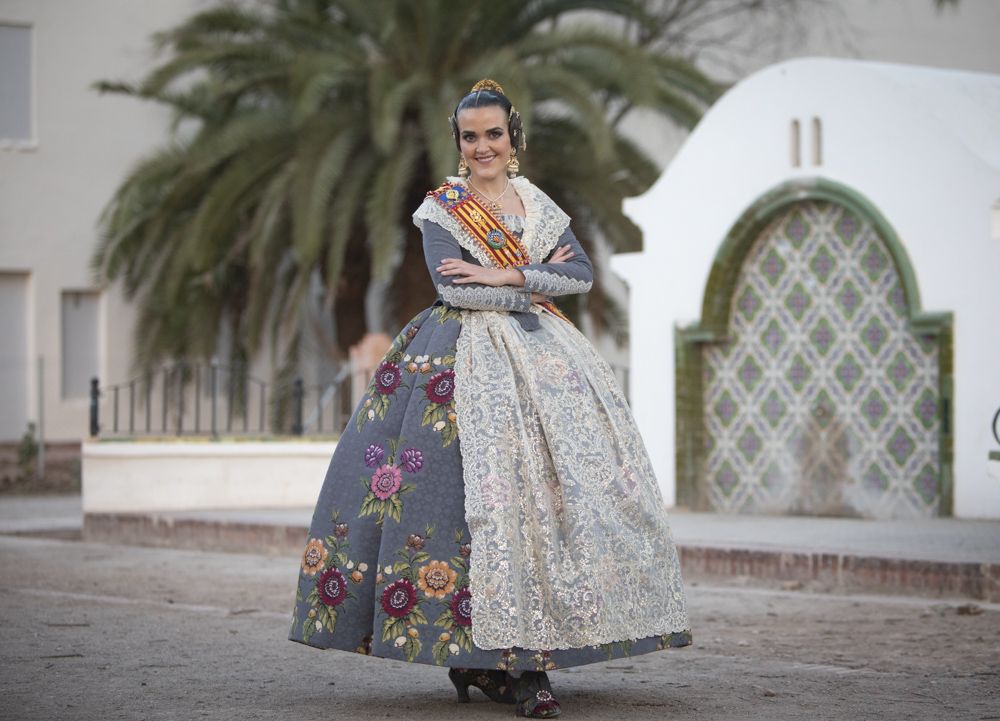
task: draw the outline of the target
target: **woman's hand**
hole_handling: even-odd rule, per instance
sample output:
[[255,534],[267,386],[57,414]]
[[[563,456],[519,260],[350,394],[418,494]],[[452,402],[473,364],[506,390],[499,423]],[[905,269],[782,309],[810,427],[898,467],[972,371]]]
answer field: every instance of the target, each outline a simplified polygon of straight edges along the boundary
[[567,244],[558,248],[547,262],[548,263],[561,263],[566,262],[575,255],[570,249],[571,245]]
[[[514,287],[524,287],[524,275],[515,268],[500,269],[496,268],[488,268],[459,259],[453,258],[444,258],[435,270],[443,276],[454,277],[453,284],[479,283],[485,285],[495,287],[508,285]],[[567,244],[556,249],[546,263],[565,263],[576,254],[570,249],[571,245]]]
[[549,297],[542,294],[535,292],[530,293],[532,304],[537,304],[549,301],[550,299]]
[[519,271],[512,269],[488,268],[459,259],[445,258],[435,270],[443,276],[454,277],[453,284],[479,283],[485,285],[496,287],[507,285],[519,287],[524,285],[523,276]]

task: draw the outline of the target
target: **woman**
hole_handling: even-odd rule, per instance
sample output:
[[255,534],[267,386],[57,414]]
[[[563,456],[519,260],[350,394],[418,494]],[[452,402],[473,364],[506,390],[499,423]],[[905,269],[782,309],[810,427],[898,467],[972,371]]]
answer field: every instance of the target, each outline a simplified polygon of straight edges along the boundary
[[690,644],[690,636],[678,562],[657,484],[632,416],[607,364],[550,300],[553,296],[585,292],[591,287],[592,265],[569,227],[569,219],[541,190],[517,175],[517,151],[526,147],[520,118],[498,84],[484,80],[460,100],[451,121],[460,154],[459,175],[430,193],[413,217],[423,233],[425,260],[439,295],[437,304],[417,315],[395,339],[339,443],[317,505],[303,559],[290,639],[316,646],[447,666],[460,700],[467,701],[470,684],[498,702],[515,702],[518,715],[547,719],[560,713],[545,671]]

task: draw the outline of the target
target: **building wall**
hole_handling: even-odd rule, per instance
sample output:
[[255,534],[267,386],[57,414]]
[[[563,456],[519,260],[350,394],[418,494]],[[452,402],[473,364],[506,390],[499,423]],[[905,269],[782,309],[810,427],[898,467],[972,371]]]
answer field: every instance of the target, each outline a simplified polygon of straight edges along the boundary
[[[115,291],[95,287],[89,263],[97,241],[96,223],[100,212],[132,164],[164,138],[169,118],[162,110],[126,97],[99,94],[91,88],[97,80],[134,80],[153,65],[149,35],[177,23],[206,2],[198,0],[141,3],[118,0],[89,0],[85,3],[50,0],[3,0],[0,4],[0,24],[27,27],[31,30],[31,139],[16,143],[0,141],[0,273],[22,272],[29,278],[26,389],[11,405],[0,410],[11,421],[0,425],[2,440],[18,437],[24,432],[23,418],[37,419],[40,382],[45,394],[44,417],[46,440],[74,440],[86,435],[88,399],[79,393],[79,377],[97,360],[93,371],[102,378],[125,379],[131,356],[131,312]],[[63,337],[81,340],[81,353],[61,346]],[[62,307],[84,309],[64,316]],[[37,373],[39,357],[43,362],[42,378]],[[64,388],[64,374],[72,387]]]
[[[1000,302],[1000,287],[994,282],[1000,265],[1000,240],[990,237],[991,207],[1000,196],[1000,147],[989,129],[1000,124],[1000,77],[847,61],[808,59],[774,65],[737,85],[710,111],[652,190],[626,207],[646,233],[644,253],[616,257],[614,266],[630,283],[632,387],[632,402],[667,498],[673,499],[674,434],[673,327],[699,320],[706,282],[719,245],[737,218],[763,194],[790,179],[824,177],[853,189],[878,208],[898,235],[913,264],[923,311],[955,313],[954,362],[955,516],[1000,517],[1000,488],[987,480],[986,459],[990,443],[989,421],[1000,399],[1000,376],[995,371],[1000,345],[994,314]],[[796,168],[791,161],[791,123],[797,119],[802,129],[802,164]],[[812,118],[819,118],[822,128],[822,156],[820,164],[812,162]]]
[[[0,24],[31,28],[31,140],[27,143],[0,143],[0,274],[16,274],[27,285],[25,349],[13,353],[19,366],[0,380],[25,384],[21,393],[0,396],[0,410],[8,421],[0,426],[0,439],[19,437],[26,421],[44,416],[48,440],[74,440],[86,433],[87,399],[63,397],[63,316],[64,294],[99,292],[96,335],[97,376],[112,382],[128,378],[132,346],[132,312],[114,289],[96,289],[88,265],[97,240],[95,225],[100,212],[132,164],[163,141],[169,119],[161,109],[127,97],[99,95],[90,88],[99,79],[137,80],[154,64],[149,35],[175,25],[195,11],[216,4],[210,0],[89,0],[83,3],[60,0],[0,0]],[[773,52],[792,54],[806,51],[952,66],[1000,72],[1000,57],[992,32],[1000,18],[1000,5],[990,0],[966,0],[938,14],[931,0],[850,0],[833,4],[844,20],[831,35],[829,17],[807,13],[801,19],[801,36]],[[632,124],[637,140],[666,165],[685,136],[639,114]],[[744,74],[780,57],[763,52],[733,62]],[[623,360],[605,345],[602,349],[617,365]],[[44,411],[39,414],[38,397],[44,391]],[[45,369],[38,375],[39,357]],[[70,363],[87,362],[74,356]]]

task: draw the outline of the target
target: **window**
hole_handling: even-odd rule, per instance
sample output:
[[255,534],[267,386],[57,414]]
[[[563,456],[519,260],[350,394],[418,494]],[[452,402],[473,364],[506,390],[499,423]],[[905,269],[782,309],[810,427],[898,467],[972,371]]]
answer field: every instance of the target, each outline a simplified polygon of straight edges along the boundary
[[29,317],[29,277],[28,273],[0,271],[0,337],[3,341],[0,345],[0,441],[19,440],[27,428],[29,405],[29,358],[28,339]]
[[799,167],[801,164],[801,130],[799,120],[795,119],[791,121],[790,130],[790,162],[793,167]]
[[812,117],[812,164],[817,166],[822,164],[822,124],[819,117]]
[[75,399],[88,397],[91,378],[98,375],[99,349],[99,293],[91,291],[64,291],[62,295],[61,330],[61,393],[63,399]]
[[0,142],[19,144],[30,144],[34,139],[32,128],[31,57],[31,27],[0,24],[0,112]]

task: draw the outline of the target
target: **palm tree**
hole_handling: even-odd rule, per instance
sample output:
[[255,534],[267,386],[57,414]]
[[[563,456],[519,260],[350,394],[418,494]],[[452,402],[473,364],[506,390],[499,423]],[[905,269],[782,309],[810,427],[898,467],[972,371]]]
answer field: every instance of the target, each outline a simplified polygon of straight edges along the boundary
[[[143,161],[123,180],[101,218],[102,238],[92,262],[101,282],[122,282],[127,297],[137,301],[137,365],[147,368],[169,358],[204,359],[221,355],[240,367],[268,348],[282,377],[295,371],[305,336],[325,338],[334,357],[369,331],[391,331],[434,298],[424,274],[420,237],[408,218],[426,192],[454,170],[457,154],[445,120],[467,88],[484,76],[497,78],[524,116],[530,144],[521,168],[573,216],[575,231],[587,243],[598,237],[618,251],[639,249],[640,233],[621,210],[621,199],[643,193],[659,174],[653,162],[618,131],[618,124],[630,108],[653,108],[689,128],[718,94],[718,87],[686,61],[625,39],[627,28],[645,20],[642,4],[632,0],[494,0],[487,2],[324,0],[277,0],[256,6],[230,4],[203,11],[156,39],[169,58],[139,83],[102,82],[98,88],[164,103],[175,111],[176,125],[170,141]],[[587,296],[597,321],[615,316],[602,292]]]

